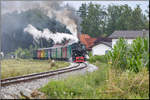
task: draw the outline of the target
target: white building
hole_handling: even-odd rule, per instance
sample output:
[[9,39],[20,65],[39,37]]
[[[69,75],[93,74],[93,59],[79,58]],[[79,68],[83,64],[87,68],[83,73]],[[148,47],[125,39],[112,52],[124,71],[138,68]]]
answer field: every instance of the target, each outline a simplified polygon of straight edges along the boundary
[[105,54],[107,50],[111,50],[111,42],[100,42],[100,43],[94,46],[93,46],[92,50],[92,54],[93,56],[96,55],[105,55]]
[[149,37],[149,31],[144,30],[142,31],[136,31],[130,30],[132,31],[115,31],[107,38],[99,38],[97,39],[92,47],[92,53],[93,57],[95,55],[105,55],[107,51],[107,50],[111,50],[114,46],[118,40],[118,39],[122,37],[123,38],[128,41],[126,42],[129,44],[130,44],[134,41],[133,40],[137,38],[138,37]]
[[98,37],[94,43],[94,45],[92,47],[92,53],[93,57],[95,55],[105,55],[105,54],[107,50],[111,50],[112,45],[111,47],[112,44],[111,41],[112,41],[111,38]]
[[[116,43],[118,40],[119,39],[112,39],[112,49]],[[129,45],[130,44],[132,43],[134,39],[125,39]]]
[[137,38],[138,37],[145,37],[145,36],[149,37],[149,31],[144,30],[142,31],[136,31],[130,30],[132,31],[115,31],[108,37],[111,38],[112,38],[112,49],[116,43],[118,40],[118,39],[122,37],[123,38],[128,41],[126,42],[129,44],[130,44],[134,41],[133,40]]

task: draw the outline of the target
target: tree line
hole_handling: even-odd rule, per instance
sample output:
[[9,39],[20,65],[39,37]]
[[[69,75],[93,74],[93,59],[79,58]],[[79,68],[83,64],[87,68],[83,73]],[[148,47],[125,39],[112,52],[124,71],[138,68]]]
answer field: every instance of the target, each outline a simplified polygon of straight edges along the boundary
[[[89,34],[92,37],[103,36],[107,36],[111,34],[116,30],[136,30],[149,29],[149,21],[148,17],[150,17],[142,13],[142,10],[138,4],[133,10],[130,6],[126,5],[128,4],[122,5],[109,5],[106,9],[106,7],[99,4],[95,4],[91,3],[87,4],[86,3],[81,5],[78,11],[79,16],[82,18],[81,27],[81,32],[85,34]],[[144,11],[149,15],[149,14],[148,10]]]

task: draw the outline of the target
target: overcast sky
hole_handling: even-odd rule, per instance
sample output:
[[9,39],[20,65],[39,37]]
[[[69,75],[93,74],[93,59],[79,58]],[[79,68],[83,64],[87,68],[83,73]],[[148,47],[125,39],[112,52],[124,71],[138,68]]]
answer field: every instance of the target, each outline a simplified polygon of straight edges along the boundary
[[[92,1],[66,1],[60,2],[61,5],[65,5],[68,4],[75,8],[77,10],[78,10],[82,3],[86,3],[87,4],[91,2],[95,4],[100,4],[105,6],[106,7],[109,5],[122,5],[126,4],[130,6],[131,8],[135,8],[137,6],[135,5],[140,5],[140,6],[144,14],[145,12],[145,11],[147,8],[149,4],[149,1],[148,0],[146,1],[94,1],[90,0]],[[10,10],[24,8],[22,7],[26,8],[28,5],[28,7],[33,6],[32,3],[34,3],[37,2],[35,3],[45,2],[41,0],[40,2],[39,0],[37,1],[33,0],[35,1],[30,0],[32,1],[23,1],[19,0],[21,1],[17,1],[13,0],[15,1],[2,1],[2,9],[1,9],[3,13],[3,10],[8,10],[8,11]],[[26,4],[26,6],[23,6],[23,4]],[[6,9],[3,9],[4,8]]]
[[100,4],[106,6],[107,7],[109,5],[120,5],[129,4],[127,5],[131,6],[131,8],[135,8],[137,6],[135,5],[140,5],[140,6],[143,12],[144,11],[147,9],[147,8],[149,4],[149,1],[148,0],[146,1],[94,1],[90,0],[92,1],[64,1],[63,4],[68,4],[72,6],[77,9],[81,6],[82,3],[86,3],[87,4],[91,2],[96,4]]

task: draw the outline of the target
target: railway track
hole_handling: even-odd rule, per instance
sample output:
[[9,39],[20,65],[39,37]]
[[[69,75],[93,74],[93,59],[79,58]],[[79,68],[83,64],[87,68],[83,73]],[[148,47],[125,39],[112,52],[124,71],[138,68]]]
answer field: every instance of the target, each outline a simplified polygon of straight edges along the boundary
[[86,63],[81,63],[85,65],[81,67],[79,66],[82,65],[78,63],[77,65],[70,67],[60,69],[52,71],[43,72],[34,74],[27,75],[15,77],[3,79],[1,81],[1,86],[7,86],[13,84],[17,84],[21,82],[25,82],[35,80],[33,79],[38,79],[50,76],[53,76],[69,72],[82,69],[88,66],[87,65]]

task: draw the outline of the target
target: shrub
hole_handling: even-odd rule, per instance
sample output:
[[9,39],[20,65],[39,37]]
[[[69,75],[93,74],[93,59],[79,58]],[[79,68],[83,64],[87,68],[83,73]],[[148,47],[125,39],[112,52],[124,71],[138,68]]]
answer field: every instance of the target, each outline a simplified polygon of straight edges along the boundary
[[128,69],[135,72],[139,72],[139,69],[140,71],[142,67],[146,67],[149,68],[149,43],[148,38],[141,38],[139,37],[135,39],[131,45],[130,44],[126,44],[128,43],[122,38],[119,39],[113,49],[113,51],[109,51],[107,55],[105,56],[109,59],[107,60],[112,62],[112,67],[117,68],[115,67],[123,69]]
[[97,56],[91,56],[89,60],[90,63],[95,63],[97,61],[102,62],[106,62],[106,57],[104,56],[99,56],[95,55]]
[[92,52],[89,52],[89,57],[92,57]]

